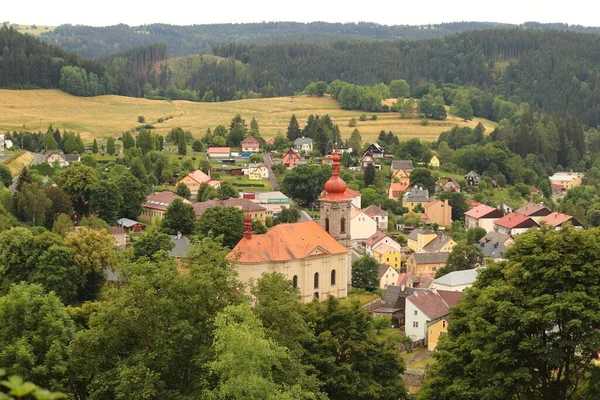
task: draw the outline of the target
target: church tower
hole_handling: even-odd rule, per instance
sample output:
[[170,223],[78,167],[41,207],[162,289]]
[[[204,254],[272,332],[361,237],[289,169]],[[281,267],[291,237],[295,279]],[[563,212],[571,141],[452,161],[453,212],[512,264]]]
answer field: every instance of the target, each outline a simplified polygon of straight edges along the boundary
[[326,195],[320,199],[320,225],[335,239],[341,244],[350,248],[350,231],[351,205],[352,197],[348,196],[346,192],[347,187],[346,183],[340,176],[340,155],[334,150],[332,169],[332,176],[325,184],[324,188]]

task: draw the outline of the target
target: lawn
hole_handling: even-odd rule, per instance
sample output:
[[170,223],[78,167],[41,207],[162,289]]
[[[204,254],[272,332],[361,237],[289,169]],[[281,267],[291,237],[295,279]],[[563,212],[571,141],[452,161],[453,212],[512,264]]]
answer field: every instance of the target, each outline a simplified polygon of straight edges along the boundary
[[407,370],[412,370],[425,371],[428,367],[432,365],[436,362],[431,353],[425,348],[419,348],[410,353],[405,353],[401,354],[401,358],[402,358],[405,364]]
[[14,154],[5,165],[9,168],[10,171],[13,176],[17,176],[21,171],[25,167],[30,165],[34,161],[34,157],[31,153],[23,151]]
[[[0,130],[15,130],[24,129],[45,131],[50,123],[56,128],[80,132],[84,141],[89,142],[94,138],[119,137],[125,131],[138,127],[137,116],[144,115],[147,124],[155,126],[155,131],[164,135],[176,126],[191,131],[195,137],[202,137],[208,128],[214,129],[218,125],[228,126],[232,118],[238,113],[249,122],[254,116],[257,120],[263,137],[273,137],[278,133],[285,133],[292,113],[296,115],[302,127],[310,114],[329,114],[335,123],[339,125],[342,136],[347,139],[355,128],[347,126],[351,118],[355,118],[358,123],[356,128],[360,131],[364,141],[374,141],[381,130],[394,132],[402,140],[416,137],[426,140],[436,140],[439,134],[455,126],[474,126],[481,120],[489,133],[496,123],[481,119],[466,122],[451,116],[446,121],[431,121],[425,126],[421,125],[420,119],[401,120],[398,113],[378,113],[377,120],[358,121],[363,111],[341,110],[337,102],[329,97],[318,98],[301,96],[243,100],[213,103],[198,103],[186,101],[160,101],[111,95],[94,97],[75,97],[57,90],[0,90],[0,112],[3,117],[0,123]],[[174,117],[161,123],[156,120],[169,116]],[[374,113],[365,113],[369,116]]]
[[[246,176],[235,176],[220,174],[219,178],[214,178],[224,182],[229,182],[233,184],[235,188],[244,191],[264,192],[271,191],[271,186],[269,180],[251,180]],[[251,185],[249,184],[260,185],[264,186],[238,186],[241,185]]]

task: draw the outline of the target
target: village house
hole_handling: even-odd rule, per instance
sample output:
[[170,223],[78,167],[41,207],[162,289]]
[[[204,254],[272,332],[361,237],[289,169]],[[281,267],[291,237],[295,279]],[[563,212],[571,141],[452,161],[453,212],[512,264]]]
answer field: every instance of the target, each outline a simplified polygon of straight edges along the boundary
[[429,193],[427,189],[415,186],[410,192],[404,194],[403,203],[410,213],[419,203],[423,208],[430,202]]
[[560,185],[563,190],[569,190],[573,188],[582,185],[583,181],[584,174],[582,173],[570,171],[571,172],[557,172],[549,178],[552,185],[553,184]]
[[258,220],[264,223],[267,215],[267,211],[265,207],[255,203],[246,198],[230,198],[226,200],[210,200],[202,202],[197,202],[193,204],[195,216],[198,218],[209,208],[214,207],[234,207],[240,209],[244,212],[244,215],[249,217],[253,220]]
[[496,261],[502,261],[504,258],[504,253],[508,247],[512,246],[514,239],[507,235],[494,232],[490,232],[483,238],[479,240],[478,247],[482,251],[484,258],[490,258]]
[[65,167],[69,165],[74,162],[80,162],[81,158],[79,154],[63,154],[62,152],[51,150],[46,153],[45,162],[52,166],[57,165],[60,167]]
[[387,231],[388,227],[388,218],[389,214],[376,205],[371,205],[362,211],[377,222],[377,226],[379,230]]
[[379,144],[375,142],[370,144],[368,148],[366,150],[364,154],[369,153],[375,158],[382,158],[386,155],[385,154],[384,148],[379,145],[377,145]]
[[260,142],[256,137],[252,136],[248,136],[242,140],[241,145],[242,152],[249,152],[253,153],[260,152]]
[[144,231],[146,226],[137,221],[126,218],[122,218],[118,220],[117,221],[117,225],[122,228],[128,233],[132,232],[135,233],[139,233]]
[[250,221],[246,220],[244,228],[244,236],[226,257],[234,262],[240,280],[245,283],[259,279],[265,272],[280,272],[292,281],[293,286],[299,288],[302,301],[306,303],[311,302],[314,298],[325,300],[329,296],[340,298],[347,297],[348,284],[350,277],[350,252],[347,247],[340,244],[315,221],[302,222],[277,225],[265,234],[253,234]]
[[471,287],[476,280],[478,274],[479,268],[473,268],[465,270],[451,272],[440,277],[441,278],[434,279],[430,287],[438,290],[453,291],[457,291],[461,292],[470,287]]
[[461,292],[437,290],[433,289],[414,294],[406,298],[405,334],[413,341],[425,339],[427,334],[427,324],[449,314],[450,308],[458,304],[463,293]]
[[351,240],[356,241],[365,240],[372,236],[377,230],[377,223],[374,219],[369,216],[362,210],[352,207],[350,224]]
[[425,218],[427,223],[434,223],[443,227],[452,225],[452,208],[449,204],[448,200],[440,201],[442,200],[436,200],[429,203],[424,206],[424,212],[427,218]]
[[306,153],[304,154],[311,153],[313,150],[313,141],[311,138],[299,137],[301,138],[296,138],[294,142],[294,148],[296,152],[301,153]]
[[404,169],[400,169],[392,173],[391,183],[398,183],[406,185],[409,185],[410,181],[410,172],[408,172]]
[[192,172],[191,172],[180,180],[179,179],[178,184],[182,183],[186,185],[190,191],[192,196],[197,195],[199,188],[202,183],[206,183],[210,186],[216,189],[220,187],[220,181],[214,180],[208,175],[198,169]]
[[429,243],[438,237],[438,234],[435,232],[430,230],[414,229],[407,237],[407,246],[413,251],[418,253],[423,252],[423,248]]
[[557,212],[553,212],[548,215],[543,217],[538,221],[540,224],[544,224],[553,227],[557,230],[561,229],[564,224],[569,223],[574,227],[578,229],[582,229],[583,225],[574,217],[567,214]]
[[274,145],[274,141],[276,140],[272,137],[265,139],[265,143],[268,145]]
[[190,239],[178,232],[178,235],[169,235],[169,237],[174,246],[172,249],[167,252],[170,256],[174,258],[177,262],[181,262],[182,259],[188,257],[191,245]]
[[207,151],[206,156],[211,159],[227,159],[231,158],[231,151],[230,147],[224,147],[215,146],[211,147],[208,147]]
[[301,163],[301,158],[300,154],[295,151],[291,148],[282,156],[282,161],[280,162],[288,168],[291,168]]
[[170,191],[163,191],[148,195],[145,202],[142,205],[142,214],[138,217],[140,220],[150,222],[155,217],[164,217],[164,215],[171,203],[177,199],[181,200],[187,204],[191,204],[188,200]]
[[422,248],[421,252],[430,253],[445,252],[449,252],[456,246],[456,242],[449,236],[443,233],[437,235],[434,239],[430,241],[424,246]]
[[334,152],[332,150],[328,150],[326,154],[322,157],[321,163],[323,164],[332,165],[333,163]]
[[112,226],[111,228],[110,226],[111,233],[115,240],[115,243],[118,248],[123,249],[126,247],[127,241],[127,235],[125,231],[122,227],[116,227]]
[[379,264],[379,277],[380,281],[379,288],[385,290],[386,290],[388,286],[391,286],[396,284],[398,276],[398,272],[391,266],[387,264],[383,263],[384,264]]
[[480,178],[478,174],[474,171],[471,171],[465,175],[464,178],[468,186],[478,186],[479,184]]
[[439,158],[435,155],[433,155],[428,164],[428,166],[434,168],[438,168],[440,167],[440,163]]
[[441,189],[442,191],[455,192],[460,192],[461,190],[460,184],[453,178],[449,177],[447,178],[443,178],[447,181],[442,185]]
[[291,199],[281,192],[279,191],[271,191],[269,192],[247,192],[239,194],[241,197],[247,199],[256,204],[260,205],[266,209],[266,216],[277,217],[282,209],[288,209],[291,205]]
[[506,248],[510,248],[514,243],[514,237],[513,239],[510,235],[502,234],[497,232],[491,231],[493,232],[488,232],[484,237],[480,239],[479,243],[486,242],[497,242],[502,243],[505,247]]
[[389,199],[397,200],[397,201],[402,199],[404,193],[407,189],[408,188],[408,184],[395,183],[394,182],[389,185],[389,186],[387,190],[387,194]]
[[260,163],[250,163],[247,168],[242,169],[243,173],[248,176],[249,180],[265,180],[269,179],[269,170],[264,164]]
[[432,321],[427,322],[426,331],[427,329],[427,347],[428,351],[433,352],[436,348],[440,337],[448,332],[448,326],[450,321],[449,314]]
[[381,165],[376,163],[376,159],[373,155],[373,154],[366,152],[361,158],[359,162],[360,168],[360,169],[363,173],[364,171],[367,167],[367,166],[371,164],[374,165],[375,169],[379,170],[381,169]]
[[378,231],[366,240],[365,245],[365,252],[370,255],[374,257],[374,253],[373,252],[375,248],[382,244],[386,244],[400,252],[402,251],[402,246],[397,242],[390,237],[385,234],[384,232]]
[[448,260],[449,252],[440,252],[436,253],[412,253],[408,258],[406,262],[407,266],[407,272],[410,273],[419,275],[426,274],[434,275],[438,269],[445,266]]
[[465,228],[468,229],[479,227],[485,229],[487,233],[494,231],[494,223],[505,215],[502,212],[496,208],[483,204],[481,204],[465,212]]
[[530,217],[537,222],[544,217],[545,217],[552,213],[549,207],[541,203],[529,203],[524,206],[514,211],[515,213],[526,216]]
[[390,266],[395,269],[400,270],[402,265],[402,255],[400,251],[393,247],[384,243],[382,243],[375,247],[372,252],[375,259],[380,262]]
[[392,160],[391,167],[392,175],[394,175],[397,171],[402,170],[404,170],[410,177],[410,174],[414,168],[412,160]]
[[500,233],[508,235],[514,237],[532,228],[538,228],[539,224],[529,217],[513,212],[513,213],[508,214],[494,222],[494,231]]
[[341,145],[336,147],[336,150],[338,154],[343,155],[344,153],[348,153],[349,154],[353,152],[353,148],[347,146]]

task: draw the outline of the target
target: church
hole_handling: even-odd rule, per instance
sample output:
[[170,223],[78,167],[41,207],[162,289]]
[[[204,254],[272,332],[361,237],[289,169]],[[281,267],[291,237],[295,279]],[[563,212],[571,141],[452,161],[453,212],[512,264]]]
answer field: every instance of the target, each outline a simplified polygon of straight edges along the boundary
[[350,235],[351,203],[355,196],[348,189],[340,174],[340,156],[336,152],[332,160],[332,176],[325,184],[324,188],[326,193],[321,199],[321,218],[319,222],[311,221],[277,225],[264,234],[253,234],[251,220],[247,217],[244,226],[244,236],[226,257],[234,262],[240,279],[244,284],[259,279],[263,273],[277,272],[281,273],[291,280],[294,286],[299,288],[302,302],[311,302],[314,297],[324,301],[329,296],[340,298],[346,297],[351,286],[351,270]]

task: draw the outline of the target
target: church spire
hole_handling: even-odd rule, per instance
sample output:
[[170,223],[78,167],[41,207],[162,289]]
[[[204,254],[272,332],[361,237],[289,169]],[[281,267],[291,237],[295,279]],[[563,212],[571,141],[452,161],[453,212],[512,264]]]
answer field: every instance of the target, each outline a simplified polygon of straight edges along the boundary
[[339,200],[346,200],[344,193],[346,192],[347,186],[346,182],[341,178],[340,173],[341,168],[340,161],[341,158],[337,152],[337,149],[334,149],[333,161],[332,166],[332,173],[331,177],[325,184],[324,189],[327,193],[324,199],[332,201]]

